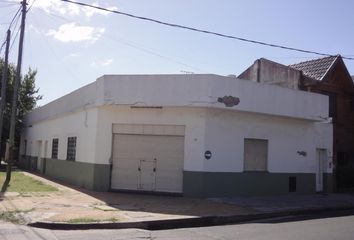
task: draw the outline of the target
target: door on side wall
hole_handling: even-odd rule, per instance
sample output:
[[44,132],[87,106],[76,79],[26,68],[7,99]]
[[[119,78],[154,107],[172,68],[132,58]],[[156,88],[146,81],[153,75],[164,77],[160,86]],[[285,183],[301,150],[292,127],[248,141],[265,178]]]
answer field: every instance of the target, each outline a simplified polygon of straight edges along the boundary
[[44,147],[43,160],[42,165],[43,163],[42,172],[43,173],[45,173],[46,169],[46,159],[48,158],[47,154],[48,150],[48,140],[45,140]]
[[322,192],[324,189],[323,177],[324,173],[324,169],[326,165],[327,156],[327,152],[326,149],[317,149],[316,168],[316,191],[318,192]]
[[42,163],[41,164],[42,149],[42,141],[37,141],[38,148],[37,151],[38,149],[37,156],[37,170],[40,171],[41,171]]
[[[117,130],[113,137],[112,166],[111,185],[111,189],[124,190],[131,190],[152,191],[165,192],[182,193],[183,181],[184,142],[184,136],[169,135],[133,134],[120,133]],[[183,132],[184,135],[184,127]]]

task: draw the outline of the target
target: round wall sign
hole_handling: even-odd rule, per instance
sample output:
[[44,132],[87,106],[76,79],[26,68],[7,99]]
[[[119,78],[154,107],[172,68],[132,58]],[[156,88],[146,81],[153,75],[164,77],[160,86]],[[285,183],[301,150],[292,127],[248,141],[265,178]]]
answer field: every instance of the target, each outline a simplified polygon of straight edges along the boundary
[[204,152],[206,153],[204,154],[206,159],[209,160],[212,156],[212,155],[211,151],[208,150]]

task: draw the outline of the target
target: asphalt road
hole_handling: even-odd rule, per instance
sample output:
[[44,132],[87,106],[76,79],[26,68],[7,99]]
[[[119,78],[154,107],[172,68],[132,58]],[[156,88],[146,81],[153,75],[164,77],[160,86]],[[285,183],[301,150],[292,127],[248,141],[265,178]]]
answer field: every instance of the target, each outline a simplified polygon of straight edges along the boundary
[[108,240],[129,239],[152,239],[156,240],[161,239],[193,239],[197,240],[202,239],[229,239],[236,240],[250,239],[257,240],[270,239],[275,240],[279,239],[296,240],[303,239],[310,240],[314,239],[329,240],[354,240],[354,211],[342,211],[338,212],[334,212],[308,216],[291,216],[233,225],[220,226],[197,228],[190,228],[169,230],[151,231],[135,229],[115,230],[99,230],[69,231],[47,230],[15,225],[7,223],[0,223],[0,240],[23,240],[21,239],[41,240],[45,239],[52,240],[72,240],[83,239],[87,240],[100,239]]

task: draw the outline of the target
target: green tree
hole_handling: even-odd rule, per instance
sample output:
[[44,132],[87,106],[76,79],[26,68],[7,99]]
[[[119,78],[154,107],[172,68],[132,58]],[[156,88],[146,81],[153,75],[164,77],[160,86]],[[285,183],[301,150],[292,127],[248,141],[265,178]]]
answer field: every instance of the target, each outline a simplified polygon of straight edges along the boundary
[[[42,95],[39,94],[39,89],[35,85],[37,71],[30,68],[29,69],[26,74],[22,76],[21,80],[21,84],[19,90],[19,95],[17,115],[16,121],[15,144],[16,149],[19,149],[20,138],[20,134],[23,124],[24,116],[29,112],[35,108],[38,100],[42,99]],[[13,86],[15,78],[16,70],[16,66],[13,64],[9,64],[8,73],[8,78],[6,96],[6,103],[4,111],[3,132],[1,142],[1,157],[4,157],[6,144],[6,141],[9,137],[10,123],[11,109],[13,93]],[[4,63],[3,59],[0,59],[0,80],[4,70]],[[0,88],[2,87],[0,81]],[[18,157],[18,154],[14,155]]]

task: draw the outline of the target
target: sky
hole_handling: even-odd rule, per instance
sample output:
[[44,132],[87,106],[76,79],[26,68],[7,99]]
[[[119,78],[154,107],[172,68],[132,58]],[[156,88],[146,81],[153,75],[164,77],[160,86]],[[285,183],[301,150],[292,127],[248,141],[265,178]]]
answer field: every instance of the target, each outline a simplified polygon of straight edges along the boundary
[[[36,86],[40,89],[39,93],[44,96],[37,105],[43,105],[94,81],[103,74],[173,74],[210,73],[222,75],[239,75],[256,60],[263,57],[286,65],[322,57],[312,54],[308,54],[273,48],[165,26],[120,15],[99,11],[58,0],[28,0],[30,9],[27,15],[22,73],[27,72],[29,67],[37,70]],[[115,10],[164,21],[254,40],[324,53],[354,57],[354,1],[350,0],[335,1],[331,0],[251,0],[245,1],[235,0],[125,0],[76,0],[82,2]],[[20,6],[20,0],[0,0],[0,45],[4,40],[9,23]],[[16,64],[18,51],[18,36],[10,50],[10,61]],[[354,60],[344,60],[349,72],[354,76]],[[13,33],[13,39],[19,26],[19,22]],[[2,50],[1,57],[5,56]]]

